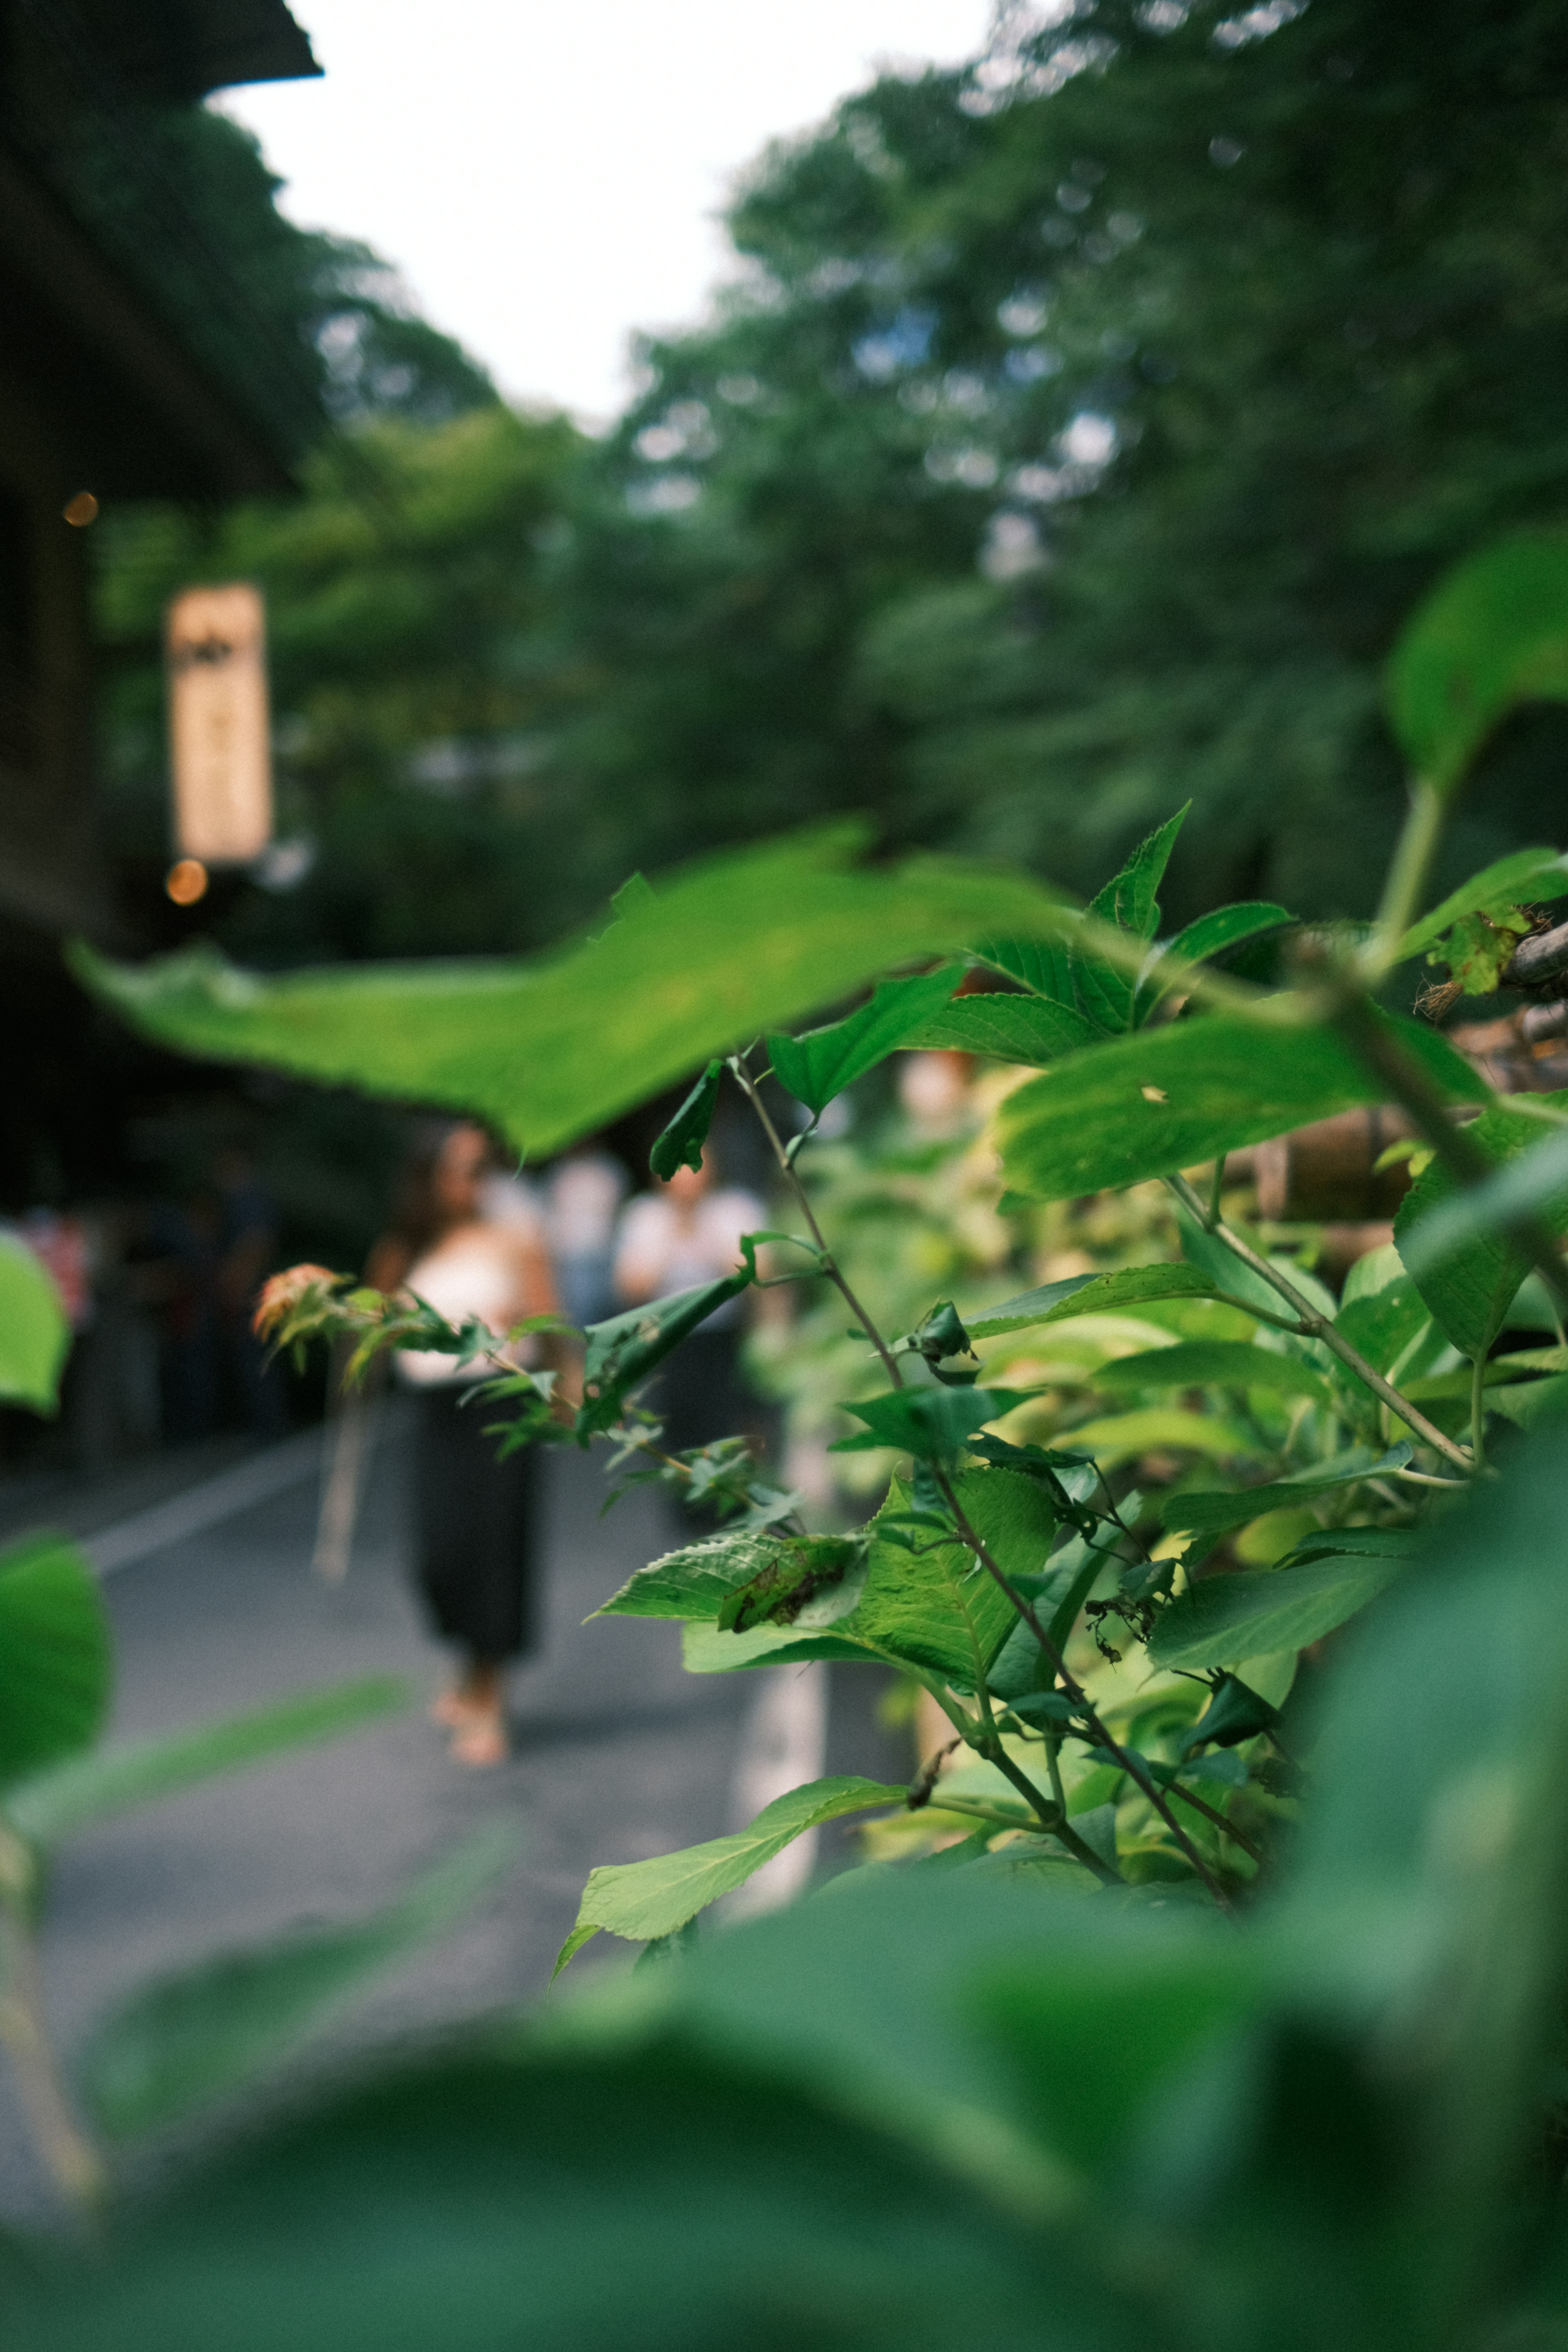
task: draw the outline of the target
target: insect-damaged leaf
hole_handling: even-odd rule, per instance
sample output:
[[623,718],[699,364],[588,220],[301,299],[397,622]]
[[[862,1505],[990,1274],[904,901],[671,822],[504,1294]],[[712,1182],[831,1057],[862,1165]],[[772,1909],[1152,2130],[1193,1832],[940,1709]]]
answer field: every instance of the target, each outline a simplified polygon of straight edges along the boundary
[[652,1147],[649,1157],[650,1171],[657,1177],[668,1181],[682,1164],[694,1171],[701,1168],[703,1152],[721,1083],[723,1064],[720,1058],[713,1058]]
[[651,1301],[604,1322],[587,1327],[584,1378],[584,1402],[575,1419],[575,1433],[584,1444],[593,1433],[608,1428],[617,1419],[625,1396],[701,1323],[755,1280],[754,1256],[748,1238],[742,1241],[748,1263],[733,1275]]
[[773,1558],[725,1596],[716,1619],[721,1631],[742,1633],[764,1623],[781,1626],[795,1623],[808,1605],[816,1602],[825,1592],[840,1591],[854,1570],[864,1562],[867,1546],[864,1538],[826,1535],[785,1538],[777,1546]]
[[[896,1660],[936,1673],[956,1688],[973,1689],[977,1656],[988,1668],[1017,1621],[1014,1604],[963,1544],[936,1537],[912,1550],[879,1535],[881,1521],[907,1517],[913,1500],[912,1488],[895,1479],[886,1501],[872,1523],[864,1586],[853,1608],[816,1630],[801,1622],[784,1629],[763,1624],[746,1633],[728,1633],[705,1624],[689,1624],[684,1640],[684,1659],[690,1671],[714,1672],[818,1657]],[[961,1507],[1005,1575],[1028,1575],[1044,1568],[1058,1527],[1047,1491],[1026,1478],[990,1470],[965,1470],[951,1480]],[[806,1613],[832,1603],[825,1595]]]

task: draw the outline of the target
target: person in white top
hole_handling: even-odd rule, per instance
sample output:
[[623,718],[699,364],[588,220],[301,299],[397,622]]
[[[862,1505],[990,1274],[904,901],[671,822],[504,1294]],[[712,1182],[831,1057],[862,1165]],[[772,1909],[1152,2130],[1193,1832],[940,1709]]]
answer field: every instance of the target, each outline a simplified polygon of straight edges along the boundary
[[[615,1291],[622,1307],[633,1306],[721,1277],[742,1265],[741,1236],[766,1224],[763,1203],[747,1190],[714,1184],[712,1163],[706,1154],[699,1171],[679,1166],[671,1179],[630,1202],[622,1218],[614,1266]],[[647,1402],[664,1423],[663,1447],[674,1454],[699,1447],[739,1430],[756,1412],[742,1376],[740,1352],[745,1318],[743,1299],[729,1300],[668,1358]]]
[[[414,1472],[419,1583],[437,1632],[460,1647],[464,1660],[458,1677],[433,1711],[451,1729],[451,1753],[468,1766],[498,1764],[507,1754],[503,1678],[506,1663],[530,1646],[534,1619],[533,1533],[538,1452],[530,1446],[499,1462],[483,1408],[461,1404],[466,1391],[494,1367],[422,1350],[395,1357],[398,1377],[416,1392]],[[500,1338],[521,1320],[556,1310],[555,1290],[535,1219],[518,1213],[509,1195],[507,1214],[487,1214],[487,1187],[494,1184],[492,1146],[480,1128],[460,1121],[432,1126],[412,1157],[399,1220],[371,1253],[366,1279],[378,1290],[413,1292],[453,1322],[476,1314]],[[532,1340],[513,1352],[518,1361],[538,1360],[542,1344]]]

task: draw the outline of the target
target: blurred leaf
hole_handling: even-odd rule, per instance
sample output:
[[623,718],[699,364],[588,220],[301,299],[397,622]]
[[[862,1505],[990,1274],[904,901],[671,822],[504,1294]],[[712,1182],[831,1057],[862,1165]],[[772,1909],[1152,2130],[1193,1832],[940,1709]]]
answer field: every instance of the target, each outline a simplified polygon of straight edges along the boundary
[[1403,1441],[1374,1460],[1361,1453],[1341,1466],[1228,1493],[1184,1492],[1168,1496],[1162,1508],[1163,1522],[1168,1529],[1195,1532],[1208,1541],[1269,1511],[1312,1501],[1341,1487],[1403,1468],[1410,1461],[1413,1448]]
[[1342,1624],[1385,1588],[1403,1565],[1398,1559],[1330,1555],[1301,1565],[1204,1578],[1162,1612],[1148,1646],[1151,1662],[1161,1668],[1195,1668],[1231,1664],[1281,1650],[1305,1647]]
[[1257,1438],[1247,1431],[1217,1416],[1171,1407],[1147,1407],[1098,1419],[1075,1426],[1066,1436],[1072,1446],[1092,1454],[1103,1468],[1138,1459],[1143,1453],[1167,1449],[1195,1453],[1217,1459],[1247,1459],[1256,1453]]
[[1521,531],[1497,541],[1447,572],[1403,629],[1389,663],[1386,688],[1394,733],[1415,773],[1445,795],[1459,783],[1483,743],[1511,709],[1527,701],[1568,698],[1568,535]]
[[[703,1955],[637,1979],[637,2021],[553,2048],[537,2032],[521,2055],[487,2036],[398,2068],[372,2085],[331,2086],[311,2109],[251,2130],[241,2146],[188,2167],[128,2215],[89,2261],[77,2246],[40,2247],[5,2278],[11,2339],[28,2352],[714,2352],[744,2343],[747,2352],[910,2352],[1030,2329],[1042,2307],[1066,2351],[1141,2352],[1149,2321],[1133,2323],[1050,2219],[1015,2213],[952,2163],[960,2102],[905,2090],[880,2119],[869,2099],[858,2113],[820,2063],[795,2070],[748,2057],[743,2032],[723,2052],[700,2041],[700,2003],[672,2029],[663,2011]],[[1030,2187],[1047,2166],[1020,2137],[1019,2175]]]
[[652,1175],[668,1181],[680,1165],[699,1171],[722,1078],[722,1061],[713,1058],[671,1119],[656,1139],[648,1156]]
[[108,1707],[112,1675],[111,1638],[99,1583],[84,1556],[63,1536],[47,1533],[28,1537],[0,1550],[0,1781],[15,1782],[89,1748],[101,1729]]
[[1100,1033],[1078,1010],[1038,997],[984,992],[959,997],[927,1020],[908,1042],[920,1047],[959,1050],[1037,1066],[1052,1066],[1065,1055],[1096,1041]]
[[297,1933],[266,1946],[224,1954],[144,1984],[93,2028],[78,2064],[78,2078],[89,2113],[100,2130],[118,2138],[160,2127],[202,2104],[230,2094],[276,2060],[364,1979],[441,1932],[464,1913],[515,1857],[519,1839],[510,1825],[497,1822],[479,1831],[382,1910],[346,1926]]
[[[1070,1198],[1211,1161],[1216,1155],[1384,1097],[1383,1082],[1364,1068],[1334,1032],[1321,1026],[1289,1026],[1227,1015],[1205,1015],[1092,1047],[1012,1093],[998,1108],[996,1130],[1009,1187],[1043,1201]],[[1445,1100],[1471,1103],[1486,1096],[1484,1082],[1444,1039],[1413,1021],[1378,1015]]]
[[1215,1297],[1215,1284],[1205,1274],[1186,1264],[1160,1264],[1104,1274],[1074,1276],[1045,1286],[965,1318],[965,1326],[973,1339],[986,1339],[1085,1315],[1114,1312],[1127,1307],[1175,1297]]
[[1547,847],[1513,852],[1470,878],[1405,933],[1399,945],[1400,959],[1407,959],[1434,947],[1445,933],[1472,913],[1499,914],[1530,898],[1552,899],[1568,890],[1568,857]]
[[[1568,1234],[1568,1129],[1545,1129],[1539,1112],[1497,1104],[1465,1129],[1475,1148],[1507,1174],[1472,1191],[1460,1187],[1439,1160],[1434,1158],[1411,1187],[1395,1218],[1395,1241],[1433,1317],[1450,1341],[1470,1359],[1485,1358],[1530,1267],[1529,1253],[1491,1221],[1527,1206],[1553,1234]],[[1549,1111],[1568,1108],[1568,1093],[1531,1098]],[[1474,1204],[1489,1194],[1490,1209]]]
[[842,824],[702,861],[667,877],[634,919],[538,960],[332,968],[268,980],[238,970],[199,947],[137,968],[112,965],[79,942],[71,953],[77,977],[147,1035],[203,1058],[256,1062],[407,1100],[438,1103],[492,1119],[520,1150],[542,1157],[613,1119],[709,1059],[844,996],[889,966],[957,950],[998,923],[1026,936],[1060,929],[1064,908],[1038,884],[958,861],[917,857],[893,868],[856,868],[863,831]]
[[1568,1407],[1568,1373],[1561,1373],[1519,1387],[1510,1387],[1496,1392],[1489,1390],[1487,1397],[1488,1411],[1497,1412],[1521,1429],[1534,1429],[1538,1423],[1556,1420]]
[[70,1344],[71,1332],[56,1286],[33,1251],[7,1235],[0,1235],[0,1400],[25,1405],[42,1414],[52,1415],[58,1408],[58,1384]]
[[1185,1341],[1134,1355],[1113,1359],[1100,1366],[1093,1376],[1096,1386],[1117,1388],[1184,1388],[1211,1386],[1268,1391],[1328,1403],[1332,1392],[1322,1376],[1303,1361],[1246,1341]]
[[868,1001],[843,1021],[795,1038],[771,1034],[766,1042],[772,1068],[788,1091],[816,1113],[892,1052],[912,1042],[932,1013],[947,1003],[961,976],[960,967],[951,963],[931,973],[879,982]]
[[644,1941],[669,1936],[721,1895],[733,1890],[805,1832],[848,1813],[904,1803],[908,1790],[901,1785],[879,1784],[860,1777],[818,1779],[775,1800],[743,1831],[678,1853],[623,1865],[602,1865],[591,1870],[569,1946],[557,1960],[556,1974],[584,1940],[583,1928],[605,1929],[629,1940]]
[[[1094,897],[1088,913],[1130,936],[1131,940],[1142,945],[1152,940],[1158,927],[1160,910],[1155,897],[1190,803],[1137,846],[1120,872]],[[1071,968],[1078,1002],[1085,1015],[1103,1032],[1123,1031],[1131,1024],[1137,982],[1090,950],[1073,950]]]
[[180,1732],[122,1743],[34,1776],[9,1796],[5,1810],[12,1823],[28,1838],[47,1844],[131,1808],[254,1761],[353,1729],[408,1703],[408,1687],[400,1678],[378,1675],[292,1696],[259,1709]]

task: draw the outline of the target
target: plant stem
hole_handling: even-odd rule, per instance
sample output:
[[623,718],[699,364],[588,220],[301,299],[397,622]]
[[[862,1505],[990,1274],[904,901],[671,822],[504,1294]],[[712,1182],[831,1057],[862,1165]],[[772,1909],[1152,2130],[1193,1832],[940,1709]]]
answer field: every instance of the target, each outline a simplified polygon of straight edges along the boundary
[[1444,819],[1445,803],[1433,786],[1417,777],[1410,785],[1411,804],[1390,866],[1371,950],[1373,975],[1387,970],[1397,961],[1399,941],[1416,919]]
[[[1321,1339],[1393,1412],[1427,1444],[1458,1467],[1470,1474],[1474,1466],[1468,1454],[1398,1392],[1288,1280],[1221,1219],[1210,1228],[1215,1237],[1272,1287],[1294,1310],[1297,1335]],[[1176,1175],[1164,1179],[1168,1188],[1201,1223],[1205,1218],[1204,1204],[1186,1178]]]
[[962,1538],[1026,1622],[1047,1657],[1066,1696],[1084,1719],[1093,1741],[1108,1749],[1163,1819],[1200,1879],[1221,1909],[1229,1910],[1229,1899],[1173,1815],[1136,1751],[1125,1748],[1114,1739],[1029,1601],[1016,1592],[963,1511],[948,1475],[939,1469],[936,1475]]
[[1266,1858],[1261,1850],[1225,1815],[1180,1783],[1172,1782],[1170,1791],[1202,1814],[1249,1855],[1261,1869]]
[[742,1058],[732,1055],[729,1066],[759,1118],[782,1172],[810,1230],[821,1257],[822,1270],[837,1288],[870,1344],[874,1347],[893,1386],[905,1386],[901,1370],[854,1292],[828,1246],[800,1178]]
[[1478,1472],[1483,1465],[1485,1459],[1485,1374],[1487,1360],[1484,1354],[1479,1354],[1472,1360],[1470,1403],[1470,1441],[1472,1456]]
[[0,1990],[0,2041],[9,2053],[32,2138],[44,2170],[67,2200],[79,2210],[91,2214],[100,2204],[107,2183],[102,2162],[74,2118],[45,2024],[36,1937],[26,1912],[27,1884],[32,1871],[31,1856],[13,1832],[0,1824],[0,1951],[3,1955],[4,1983]]

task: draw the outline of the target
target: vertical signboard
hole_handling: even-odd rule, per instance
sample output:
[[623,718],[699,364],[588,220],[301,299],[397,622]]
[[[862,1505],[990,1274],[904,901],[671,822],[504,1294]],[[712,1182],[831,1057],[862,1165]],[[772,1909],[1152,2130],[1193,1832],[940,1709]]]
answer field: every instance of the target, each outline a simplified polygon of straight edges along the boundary
[[182,856],[210,866],[248,862],[261,853],[272,836],[272,802],[263,599],[255,586],[238,583],[187,589],[169,607],[167,628],[171,749],[175,841]]

